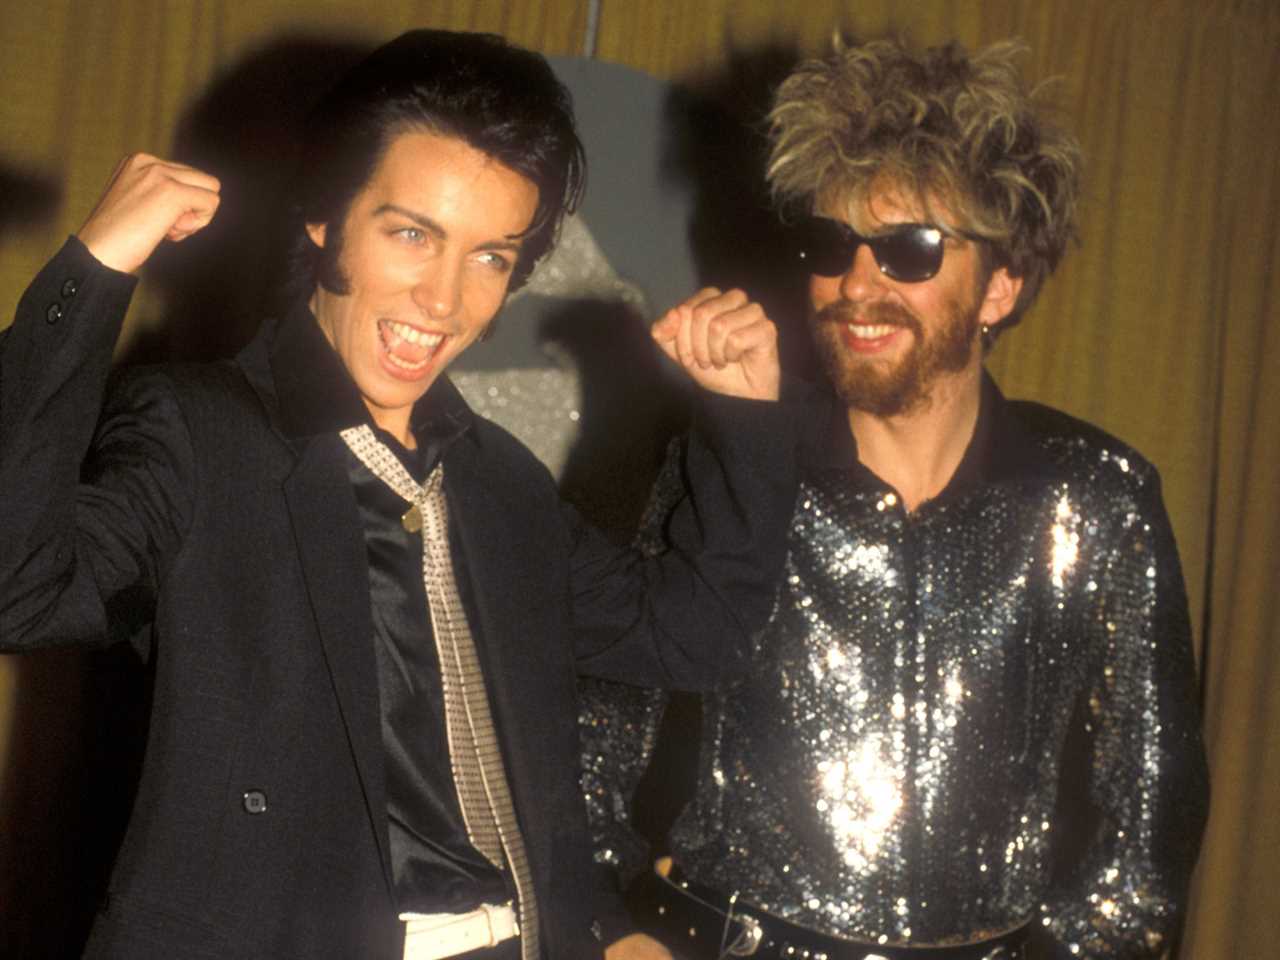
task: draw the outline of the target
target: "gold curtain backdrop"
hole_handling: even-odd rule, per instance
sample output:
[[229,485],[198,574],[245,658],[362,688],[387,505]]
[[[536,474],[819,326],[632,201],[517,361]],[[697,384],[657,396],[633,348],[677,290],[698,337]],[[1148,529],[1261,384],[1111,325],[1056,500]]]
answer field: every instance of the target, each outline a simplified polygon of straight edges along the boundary
[[[1082,238],[1022,326],[1002,338],[990,364],[1006,393],[1050,403],[1100,425],[1137,447],[1160,467],[1187,578],[1201,655],[1213,788],[1212,811],[1181,956],[1205,960],[1272,956],[1280,935],[1280,817],[1280,698],[1271,695],[1280,679],[1280,554],[1271,547],[1280,537],[1280,335],[1276,284],[1280,274],[1280,122],[1280,5],[1272,0],[805,0],[600,0],[594,55],[697,88],[759,50],[822,53],[838,25],[857,38],[897,32],[923,45],[955,38],[971,47],[1014,36],[1027,41],[1027,75],[1052,80],[1051,95],[1083,142],[1088,163]],[[0,8],[0,327],[6,325],[28,280],[86,215],[118,158],[131,150],[168,154],[184,114],[209,86],[248,57],[285,38],[375,44],[415,25],[491,31],[548,54],[581,54],[590,18],[587,0],[514,0],[356,3],[351,0],[115,0],[111,3],[47,0]],[[19,702],[50,720],[77,711],[81,688],[74,656],[0,657],[0,940],[16,924],[39,874],[23,858],[57,830],[58,799],[78,761],[74,728],[15,736],[13,718]],[[145,279],[130,314],[123,346],[158,324],[165,304]]]

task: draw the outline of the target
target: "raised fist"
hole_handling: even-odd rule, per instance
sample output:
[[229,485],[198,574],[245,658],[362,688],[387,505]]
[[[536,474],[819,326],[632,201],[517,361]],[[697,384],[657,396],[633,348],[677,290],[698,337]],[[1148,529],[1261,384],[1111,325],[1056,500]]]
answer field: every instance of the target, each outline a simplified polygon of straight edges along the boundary
[[197,232],[210,222],[220,202],[218,179],[191,167],[139,153],[128,156],[118,164],[102,196],[78,234],[81,241],[102,264],[122,272],[134,273],[141,267],[163,239],[178,242]]

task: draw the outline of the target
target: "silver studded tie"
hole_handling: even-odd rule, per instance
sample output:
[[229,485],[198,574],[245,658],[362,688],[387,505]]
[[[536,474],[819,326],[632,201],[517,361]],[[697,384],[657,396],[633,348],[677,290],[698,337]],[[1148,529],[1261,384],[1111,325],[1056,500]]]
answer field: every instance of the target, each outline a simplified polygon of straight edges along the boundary
[[537,909],[527,857],[518,825],[475,646],[454,577],[449,541],[447,508],[443,486],[443,465],[438,463],[423,486],[416,482],[397,458],[365,424],[342,431],[341,436],[358,459],[410,505],[401,522],[410,533],[422,531],[424,584],[441,670],[450,762],[464,822],[472,845],[501,870],[505,858],[514,879],[517,894],[522,960],[539,960]]

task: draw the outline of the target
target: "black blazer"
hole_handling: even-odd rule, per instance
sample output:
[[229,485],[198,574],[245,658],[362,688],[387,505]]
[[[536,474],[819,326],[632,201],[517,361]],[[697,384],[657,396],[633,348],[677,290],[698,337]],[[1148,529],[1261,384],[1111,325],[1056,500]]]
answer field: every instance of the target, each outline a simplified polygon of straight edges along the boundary
[[[0,650],[131,639],[154,660],[154,702],[136,805],[87,952],[113,957],[394,957],[402,938],[391,893],[378,693],[363,532],[337,434],[298,435],[272,369],[271,325],[232,363],[154,369],[127,377],[103,403],[111,352],[133,282],[100,266],[74,238],[31,284],[0,350]],[[794,495],[794,433],[776,405],[714,399],[685,452],[689,494],[669,525],[675,548],[655,560],[615,548],[561,503],[550,475],[518,441],[478,417],[443,462],[454,533],[474,593],[480,653],[540,904],[547,958],[596,957],[621,920],[616,902],[591,859],[577,777],[575,674],[583,672],[646,683],[707,687],[768,610]]]

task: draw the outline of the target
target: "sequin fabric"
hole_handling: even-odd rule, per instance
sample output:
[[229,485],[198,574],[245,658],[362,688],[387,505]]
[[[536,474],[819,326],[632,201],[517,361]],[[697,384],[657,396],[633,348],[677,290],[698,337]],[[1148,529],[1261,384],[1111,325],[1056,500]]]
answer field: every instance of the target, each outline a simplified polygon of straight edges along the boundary
[[[907,514],[893,491],[857,464],[810,469],[795,510],[787,568],[771,624],[756,640],[749,674],[706,700],[698,792],[672,833],[675,856],[690,878],[829,935],[882,944],[927,945],[973,940],[1033,919],[1062,957],[1159,957],[1176,923],[1204,823],[1207,780],[1194,697],[1194,670],[1181,574],[1153,468],[1118,441],[1047,408],[1001,400],[1002,423],[1019,423],[1014,437],[997,432],[981,477]],[[617,793],[633,785],[643,761],[636,745],[610,739],[648,733],[643,695],[625,691],[611,703],[596,691],[584,714],[587,801],[602,849],[621,851]]]

